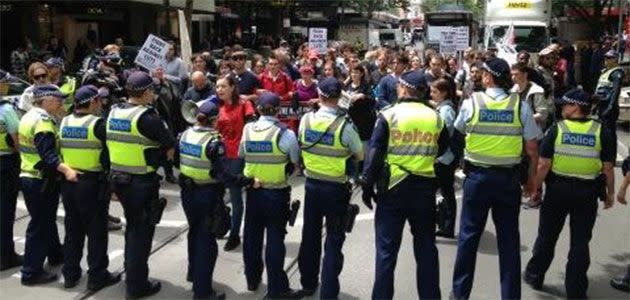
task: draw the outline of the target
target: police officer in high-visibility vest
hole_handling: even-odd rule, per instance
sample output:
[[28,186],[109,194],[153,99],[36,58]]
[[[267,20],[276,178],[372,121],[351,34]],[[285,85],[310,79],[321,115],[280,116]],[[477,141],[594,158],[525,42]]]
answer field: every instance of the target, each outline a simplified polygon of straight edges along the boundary
[[496,58],[486,61],[483,65],[482,82],[485,88],[485,92],[477,92],[463,102],[454,124],[458,132],[465,135],[464,170],[466,177],[463,188],[463,195],[458,242],[458,248],[453,277],[453,297],[457,299],[468,299],[472,290],[477,252],[480,238],[484,230],[490,209],[495,225],[500,267],[501,295],[502,299],[519,299],[521,295],[521,271],[520,254],[519,211],[522,193],[519,178],[519,163],[524,148],[530,159],[528,190],[531,190],[531,184],[538,158],[537,149],[537,140],[542,137],[542,132],[536,124],[531,107],[515,93],[508,93],[512,85],[510,78],[510,68],[506,61]]
[[56,57],[51,57],[44,63],[48,68],[51,83],[59,87],[60,91],[67,96],[64,102],[64,110],[67,111],[73,103],[73,98],[75,91],[77,87],[77,79],[71,76],[67,76],[63,74],[65,70],[64,62],[62,58]]
[[[299,147],[295,134],[276,118],[281,100],[276,93],[265,92],[259,96],[256,104],[260,117],[257,122],[246,124],[238,153],[245,161],[244,175],[251,178],[255,178],[260,182],[260,187],[248,188],[244,230],[243,252],[248,290],[256,290],[262,278],[263,267],[267,268],[267,298],[276,299],[292,299],[300,297],[298,293],[290,288],[287,275],[284,269],[284,260],[286,252],[284,241],[287,223],[290,212],[290,202],[291,188],[287,181],[295,166],[299,161]],[[266,232],[267,239],[265,253],[265,263],[263,264],[262,254],[263,238]]]
[[[215,229],[211,228],[208,223],[213,224],[221,221],[215,219],[219,217],[215,212],[223,208],[222,197],[225,183],[232,183],[242,186],[254,184],[255,179],[232,175],[226,166],[225,148],[220,136],[215,127],[219,112],[219,107],[211,101],[205,101],[200,106],[196,116],[197,121],[193,126],[182,133],[179,143],[179,166],[181,173],[179,179],[181,190],[182,205],[189,224],[188,241],[188,272],[187,279],[193,283],[194,299],[225,299],[225,293],[216,291],[211,287],[213,273],[218,253]],[[227,224],[229,216],[224,216]]]
[[347,213],[351,194],[346,167],[346,163],[363,160],[362,144],[356,129],[344,112],[337,105],[341,95],[342,85],[336,78],[328,78],[319,82],[318,87],[320,109],[316,112],[308,113],[302,117],[298,133],[301,146],[306,178],[305,189],[304,223],[298,259],[298,264],[301,275],[302,295],[309,296],[314,294],[318,286],[321,256],[322,222],[326,218],[326,235],[321,280],[320,297],[326,299],[338,298],[340,287],[338,278],[343,266],[343,258],[342,247],[345,240],[345,229],[341,225]]
[[[535,187],[541,187],[543,180],[546,184],[545,197],[540,210],[538,233],[533,250],[533,255],[527,265],[524,276],[524,281],[537,290],[542,288],[545,275],[554,257],[554,249],[567,217],[570,216],[570,246],[565,275],[565,284],[567,299],[585,299],[588,285],[587,271],[590,263],[589,244],[597,214],[597,199],[604,197],[604,209],[612,208],[614,201],[614,165],[616,157],[616,141],[608,128],[598,122],[588,118],[592,103],[590,95],[582,90],[575,89],[568,92],[558,100],[563,118],[547,131],[541,143],[540,159],[534,183]],[[607,191],[603,197],[603,188]],[[601,175],[605,175],[605,182]]]
[[403,230],[406,220],[410,224],[413,240],[417,271],[416,279],[419,297],[425,299],[440,299],[438,253],[435,243],[436,211],[435,195],[437,184],[434,164],[438,155],[444,153],[449,145],[449,135],[438,113],[427,105],[428,101],[423,98],[428,89],[424,75],[419,72],[410,71],[402,74],[398,80],[398,102],[382,110],[377,121],[366,155],[366,160],[361,183],[363,187],[363,201],[371,210],[374,193],[374,183],[379,180],[386,180],[379,187],[378,195],[375,219],[376,257],[375,280],[372,292],[372,299],[392,299],[394,292],[394,273]]
[[22,265],[23,259],[22,255],[16,254],[13,238],[13,230],[19,186],[20,161],[18,150],[18,137],[19,118],[17,110],[11,102],[5,99],[0,99],[0,196],[0,271],[2,271]]
[[88,290],[96,291],[120,281],[121,274],[112,275],[107,269],[109,262],[108,255],[107,214],[109,203],[107,192],[106,172],[109,167],[109,158],[106,151],[105,143],[106,129],[104,120],[99,117],[102,104],[101,99],[106,93],[102,90],[98,90],[93,84],[79,88],[74,96],[74,112],[63,119],[60,128],[60,151],[65,163],[72,168],[81,172],[76,182],[62,181],[61,191],[65,212],[64,265],[62,269],[65,288],[72,288],[77,285],[82,273],[80,264],[83,254],[84,240],[88,238]]
[[175,140],[170,134],[164,134],[168,130],[154,109],[150,105],[154,102],[153,79],[146,72],[136,71],[128,77],[126,87],[129,97],[128,102],[113,107],[107,120],[106,141],[109,152],[111,173],[110,178],[113,183],[113,189],[122,204],[127,222],[125,233],[125,249],[126,287],[127,297],[136,298],[153,295],[161,289],[160,281],[148,281],[148,260],[156,224],[159,222],[164,205],[159,199],[159,176],[155,173],[163,157],[173,160]]
[[47,283],[57,280],[57,275],[43,270],[43,264],[46,256],[50,265],[58,265],[62,263],[63,259],[62,251],[56,224],[56,213],[59,201],[59,194],[58,173],[62,173],[67,181],[75,182],[78,178],[78,172],[62,162],[58,149],[58,125],[55,121],[57,117],[63,113],[62,106],[65,95],[55,86],[50,84],[36,87],[33,92],[34,97],[33,106],[21,119],[18,131],[18,137],[21,162],[21,187],[28,211],[31,217],[26,232],[25,250],[21,281],[23,285],[30,285]]
[[605,67],[597,83],[595,94],[599,99],[596,111],[598,120],[614,134],[616,140],[616,124],[620,114],[619,101],[620,94],[625,75],[624,71],[618,65],[618,53],[612,49],[604,54],[604,61]]

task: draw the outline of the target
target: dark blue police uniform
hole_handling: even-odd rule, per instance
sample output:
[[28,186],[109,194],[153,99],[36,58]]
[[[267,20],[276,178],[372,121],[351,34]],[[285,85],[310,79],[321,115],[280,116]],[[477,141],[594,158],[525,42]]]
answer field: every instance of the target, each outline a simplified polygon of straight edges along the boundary
[[[436,210],[435,195],[437,183],[434,178],[410,174],[389,191],[379,191],[375,219],[376,249],[377,247],[375,281],[372,292],[372,299],[391,299],[394,294],[394,274],[405,221],[409,222],[413,239],[413,249],[416,262],[416,281],[419,297],[425,299],[440,299],[438,252],[435,244]],[[374,192],[373,187],[375,182],[382,179],[385,159],[388,151],[389,137],[389,126],[383,115],[379,115],[368,147],[365,165],[362,178],[363,192],[363,201],[371,209],[371,200]],[[407,72],[401,76],[400,80],[410,87],[417,90],[422,88],[427,89],[424,76],[417,72]],[[438,137],[438,155],[444,154],[449,145],[449,135],[445,128]],[[397,103],[414,102],[421,102],[421,100],[412,98],[400,98]]]

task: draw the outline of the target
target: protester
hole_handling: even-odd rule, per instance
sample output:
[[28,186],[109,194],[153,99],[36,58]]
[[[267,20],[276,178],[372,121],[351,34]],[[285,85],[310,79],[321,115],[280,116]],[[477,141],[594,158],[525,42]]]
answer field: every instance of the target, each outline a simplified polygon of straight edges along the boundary
[[267,69],[260,77],[261,86],[264,90],[275,93],[281,97],[281,101],[285,102],[290,101],[293,96],[294,90],[294,86],[293,82],[289,76],[285,73],[280,70],[281,66],[280,61],[273,53],[268,60]]
[[25,89],[22,94],[18,103],[18,108],[24,113],[28,112],[32,108],[33,98],[33,90],[38,86],[46,85],[50,83],[49,76],[49,72],[47,67],[43,63],[39,62],[35,62],[29,66],[28,71],[28,76],[33,85]]

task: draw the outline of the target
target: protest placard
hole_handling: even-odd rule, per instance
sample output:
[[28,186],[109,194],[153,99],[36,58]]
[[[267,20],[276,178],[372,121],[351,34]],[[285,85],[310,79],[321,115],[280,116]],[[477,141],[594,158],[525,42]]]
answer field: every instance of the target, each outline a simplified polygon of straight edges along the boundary
[[164,67],[166,62],[166,58],[165,58],[169,48],[169,44],[167,42],[152,34],[150,34],[146,40],[142,47],[138,53],[134,62],[135,63],[151,71],[157,68]]

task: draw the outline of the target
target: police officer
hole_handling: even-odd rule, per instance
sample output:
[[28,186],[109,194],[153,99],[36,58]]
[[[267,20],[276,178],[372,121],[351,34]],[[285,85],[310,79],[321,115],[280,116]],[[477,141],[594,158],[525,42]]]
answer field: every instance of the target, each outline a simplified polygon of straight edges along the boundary
[[338,107],[338,101],[341,95],[342,85],[336,78],[328,78],[319,82],[318,91],[320,98],[320,109],[316,112],[311,112],[302,117],[298,132],[301,145],[306,177],[305,190],[304,225],[298,259],[298,264],[301,275],[302,295],[311,296],[317,290],[321,256],[321,235],[323,218],[326,218],[326,236],[321,281],[320,297],[326,299],[337,298],[340,289],[338,277],[343,267],[343,257],[342,248],[345,237],[345,231],[342,224],[349,207],[350,191],[346,169],[346,162],[350,162],[363,160],[362,144],[356,129],[348,118]]
[[33,92],[34,97],[33,106],[20,120],[18,132],[19,147],[21,162],[21,186],[28,211],[31,217],[26,232],[25,250],[21,281],[23,285],[30,285],[48,283],[56,280],[58,275],[46,272],[43,268],[44,259],[48,257],[49,265],[60,265],[63,259],[56,222],[56,213],[59,201],[59,185],[57,181],[58,172],[64,174],[66,181],[77,182],[78,173],[62,161],[56,146],[58,141],[58,126],[55,122],[56,116],[62,114],[62,106],[65,95],[54,85],[46,84],[35,88]]
[[486,91],[473,93],[472,97],[464,101],[454,124],[458,132],[466,134],[464,155],[466,179],[464,183],[457,256],[454,269],[453,282],[453,296],[457,299],[465,299],[469,298],[473,283],[477,250],[480,237],[484,230],[489,211],[492,210],[492,218],[495,223],[499,253],[501,288],[501,298],[506,299],[519,299],[521,295],[520,270],[520,241],[518,223],[521,190],[518,165],[524,148],[532,164],[529,170],[529,183],[531,183],[538,160],[537,141],[542,134],[534,119],[531,107],[514,93],[508,93],[512,85],[510,78],[510,67],[503,59],[491,58],[483,64],[482,82]]
[[51,57],[44,63],[48,68],[51,83],[57,86],[63,94],[67,96],[64,102],[64,109],[67,111],[73,102],[73,97],[75,90],[77,86],[77,82],[76,78],[69,76],[64,76],[64,63],[62,58],[56,57]]
[[188,244],[188,280],[193,282],[194,299],[225,299],[225,294],[212,289],[211,283],[218,252],[215,229],[209,227],[207,223],[224,222],[229,223],[228,216],[224,216],[227,220],[214,220],[219,217],[215,212],[223,208],[222,198],[225,182],[234,183],[242,186],[254,184],[254,178],[246,178],[241,175],[235,176],[230,173],[225,164],[225,150],[220,136],[215,127],[219,112],[218,106],[210,101],[205,101],[200,106],[196,116],[198,122],[182,134],[179,143],[179,156],[181,195],[183,208],[189,223]]
[[22,265],[23,257],[15,252],[15,248],[13,238],[13,227],[15,218],[16,204],[19,188],[20,159],[17,150],[18,141],[17,136],[19,124],[19,118],[15,108],[12,103],[2,98],[0,101],[0,179],[1,183],[0,204],[0,271],[6,270],[14,267]]
[[127,82],[126,89],[129,96],[128,103],[123,103],[113,107],[107,120],[107,143],[111,165],[111,176],[114,191],[120,199],[127,222],[125,237],[126,292],[128,297],[135,298],[153,295],[161,289],[161,284],[156,281],[148,281],[148,260],[155,228],[164,207],[164,203],[159,203],[159,178],[155,171],[164,157],[173,160],[175,141],[171,135],[164,133],[168,130],[154,109],[150,106],[154,100],[153,79],[146,73],[138,71],[130,75]]
[[597,105],[597,115],[603,126],[609,128],[609,131],[613,133],[616,140],[616,125],[619,115],[619,98],[625,72],[618,66],[618,54],[612,49],[604,54],[604,58],[605,68],[597,83],[595,94],[599,98],[599,102]]
[[[411,71],[402,74],[398,80],[398,102],[381,111],[368,147],[366,164],[363,174],[363,201],[371,210],[374,193],[374,183],[381,177],[388,177],[387,187],[381,184],[378,197],[375,219],[376,257],[375,281],[372,293],[372,299],[392,299],[394,292],[394,273],[403,230],[406,220],[410,224],[413,240],[417,271],[416,279],[419,297],[425,299],[440,299],[438,253],[435,243],[436,211],[435,195],[437,183],[435,177],[434,164],[439,153],[444,153],[449,145],[449,134],[437,112],[428,106],[426,99],[422,99],[428,89],[423,73]],[[389,177],[382,171],[389,169]]]
[[[281,100],[276,93],[265,92],[258,97],[257,107],[260,117],[257,122],[246,124],[238,153],[245,161],[244,175],[259,180],[261,187],[248,189],[244,231],[243,253],[245,265],[245,271],[249,291],[256,290],[260,282],[264,266],[266,266],[268,286],[267,298],[278,299],[298,298],[299,294],[289,288],[288,278],[284,268],[284,260],[286,252],[284,241],[287,222],[290,212],[290,187],[287,180],[295,164],[299,162],[299,147],[295,134],[276,118]],[[265,230],[267,239],[265,254],[265,265],[262,259],[262,249]]]
[[614,164],[616,156],[616,141],[608,128],[595,121],[588,118],[592,103],[590,95],[582,90],[575,89],[568,92],[558,101],[561,106],[563,120],[559,121],[547,131],[541,145],[541,155],[534,183],[535,187],[541,187],[543,179],[546,183],[546,194],[540,212],[538,234],[533,250],[533,255],[527,265],[523,279],[535,289],[541,290],[545,274],[553,259],[555,246],[567,217],[570,216],[571,243],[566,266],[565,288],[568,299],[585,299],[588,285],[587,271],[590,263],[589,244],[597,213],[597,200],[605,184],[598,178],[602,173],[606,177],[605,188],[607,192],[604,201],[604,210],[612,207],[614,200]]
[[121,278],[120,274],[112,275],[107,269],[109,262],[107,254],[108,245],[107,226],[107,214],[109,203],[109,198],[107,192],[106,172],[109,166],[109,162],[105,144],[106,129],[104,120],[99,117],[102,104],[101,99],[105,92],[92,85],[87,85],[78,89],[74,99],[74,112],[62,120],[60,130],[60,151],[65,163],[80,173],[77,182],[63,181],[61,189],[65,213],[64,265],[62,271],[64,275],[64,288],[72,288],[76,286],[81,276],[80,262],[82,257],[85,237],[88,237],[88,289],[94,291],[119,282]]

